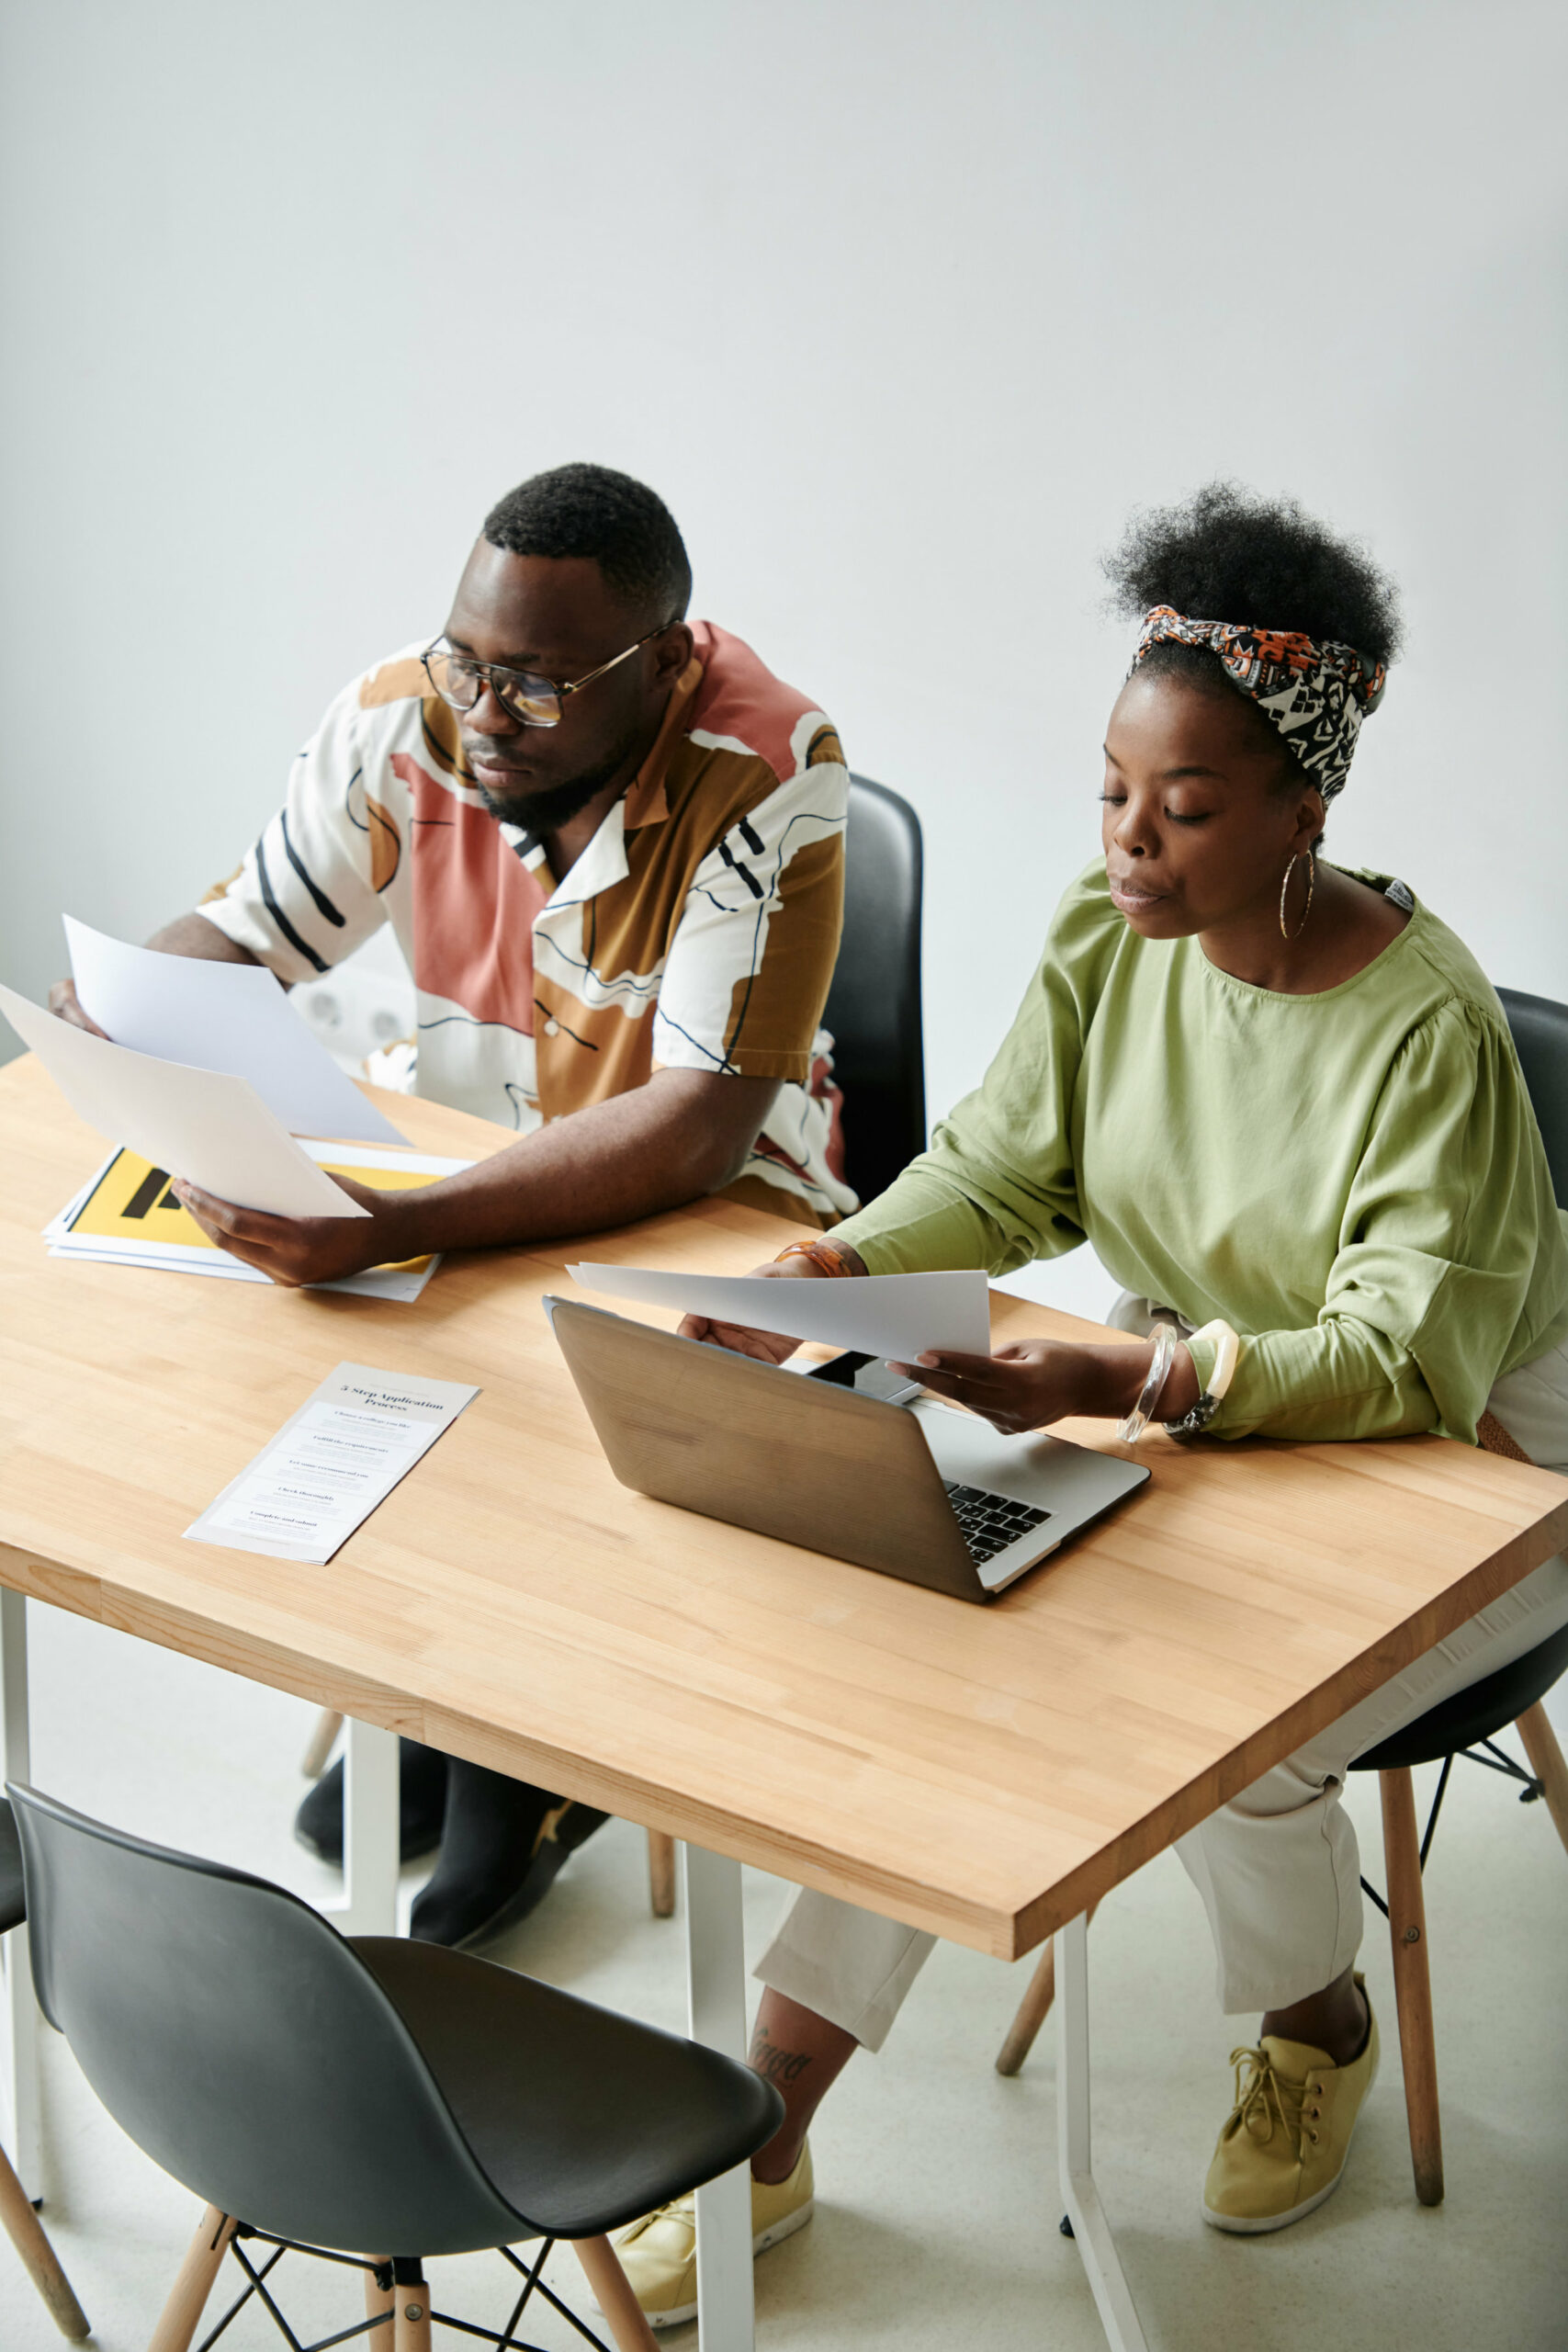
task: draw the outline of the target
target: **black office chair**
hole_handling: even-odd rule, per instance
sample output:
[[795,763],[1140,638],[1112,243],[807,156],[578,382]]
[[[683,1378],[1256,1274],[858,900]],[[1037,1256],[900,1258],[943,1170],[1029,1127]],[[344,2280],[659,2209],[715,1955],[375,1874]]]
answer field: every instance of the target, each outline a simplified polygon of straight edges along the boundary
[[[851,776],[846,845],[845,906],[840,953],[822,1022],[833,1038],[834,1078],[844,1097],[845,1177],[864,1204],[880,1193],[927,1145],[921,985],[922,835],[918,816],[897,793],[868,779]],[[670,1917],[675,1903],[674,1842],[665,1832],[648,1832],[650,1903],[656,1917]],[[341,1718],[323,1718],[306,1758],[305,1770],[320,1773]]]
[[[1521,1803],[1544,1797],[1564,1846],[1568,1849],[1568,1768],[1540,1702],[1568,1666],[1568,1627],[1499,1672],[1462,1690],[1353,1761],[1350,1770],[1380,1772],[1389,1900],[1362,1880],[1363,1888],[1390,1922],[1413,2166],[1418,2200],[1433,2206],[1442,2200],[1443,2182],[1436,2065],[1421,1878],[1453,1763],[1458,1756],[1504,1773],[1522,1784]],[[1543,1139],[1558,1204],[1568,1204],[1568,1005],[1506,989],[1499,992]],[[996,2061],[997,2072],[1010,2075],[1020,2069],[1054,2000],[1054,1948],[1048,1943]],[[1442,1769],[1425,1833],[1417,1839],[1411,1768],[1440,1760]],[[1527,1772],[1495,1743],[1495,1735],[1511,1723],[1517,1729],[1532,1770]]]
[[[823,1019],[834,1040],[834,1077],[844,1096],[845,1177],[864,1204],[882,1193],[926,1143],[921,975],[922,836],[916,812],[897,793],[871,780],[851,776],[847,832],[845,907],[840,949]],[[675,1907],[675,1841],[664,1832],[648,1832],[650,1903],[656,1917],[671,1917]],[[313,1727],[301,1766],[306,1777],[317,1780],[325,1768],[344,1719],[339,1712],[322,1711]]]
[[926,1143],[920,944],[923,839],[914,809],[892,790],[864,778],[852,777],[846,844],[845,908],[840,950],[823,1019],[834,1040],[834,1076],[843,1093],[847,1179],[864,1204],[882,1193]]
[[[1568,1627],[1498,1672],[1456,1694],[1352,1762],[1351,1770],[1379,1772],[1389,1887],[1387,1901],[1363,1879],[1365,1892],[1389,1919],[1414,2175],[1419,2202],[1435,2206],[1445,2193],[1422,1877],[1454,1762],[1460,1758],[1498,1771],[1522,1784],[1521,1803],[1545,1798],[1564,1847],[1568,1849],[1568,1769],[1541,1702],[1568,1666]],[[1499,992],[1540,1131],[1558,1203],[1568,1206],[1568,1005],[1505,989]],[[1435,1761],[1442,1767],[1425,1830],[1418,1841],[1411,1769]],[[1528,1773],[1495,1742],[1496,1734],[1511,1724],[1517,1729],[1531,1769]]]
[[[186,2352],[227,2249],[247,2278],[234,2310],[255,2294],[283,2326],[267,2278],[287,2250],[338,2262],[364,2275],[367,2320],[325,2340],[371,2334],[398,2352],[427,2352],[433,2319],[422,2260],[487,2248],[502,2253],[522,2283],[502,2329],[464,2329],[509,2346],[528,2301],[538,2295],[603,2352],[601,2341],[539,2276],[557,2239],[572,2242],[621,2352],[650,2352],[654,2341],[605,2233],[745,2161],[775,2132],[784,2111],[778,2093],[741,2064],[468,1954],[397,1939],[344,1939],[316,1912],[283,1890],[235,1870],[164,1849],[77,1815],[30,1788],[11,1786],[26,1870],[35,1982],[45,2016],[66,2035],[91,2086],[125,2132],[208,2207],[152,2340],[152,2352]],[[529,2241],[530,2263],[511,2250]]]
[[[5,2152],[0,2147],[0,2221],[62,2334],[77,2342],[87,2338],[91,2329],[33,2208]],[[24,1881],[19,1843],[11,1807],[0,1799],[0,1938],[23,1924],[26,1917]]]

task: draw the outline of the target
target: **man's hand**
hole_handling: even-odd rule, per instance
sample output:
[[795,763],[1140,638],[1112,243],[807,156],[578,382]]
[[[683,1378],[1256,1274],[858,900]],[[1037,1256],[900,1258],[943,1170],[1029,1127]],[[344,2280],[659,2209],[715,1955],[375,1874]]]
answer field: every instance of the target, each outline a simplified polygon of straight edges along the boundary
[[[912,1363],[891,1367],[976,1412],[1007,1435],[1047,1427],[1071,1415],[1121,1419],[1135,1405],[1152,1361],[1153,1342],[1133,1347],[1071,1344],[1041,1339],[1011,1343],[989,1356],[931,1351]],[[1178,1419],[1197,1399],[1197,1376],[1186,1349],[1179,1346],[1156,1402],[1161,1419]]]
[[96,1036],[107,1038],[107,1034],[86,1014],[78,999],[74,979],[68,978],[53,984],[49,990],[48,1008],[51,1013]]
[[212,1241],[282,1286],[294,1287],[338,1280],[374,1266],[423,1253],[408,1233],[409,1193],[380,1193],[338,1175],[332,1180],[371,1212],[369,1218],[289,1218],[231,1204],[179,1179],[173,1183],[174,1193]]

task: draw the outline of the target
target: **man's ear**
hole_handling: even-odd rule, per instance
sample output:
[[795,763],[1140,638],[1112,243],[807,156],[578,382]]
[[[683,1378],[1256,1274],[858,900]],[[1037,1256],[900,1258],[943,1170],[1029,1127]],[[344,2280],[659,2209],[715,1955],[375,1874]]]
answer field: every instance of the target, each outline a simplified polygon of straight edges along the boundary
[[655,683],[662,686],[672,686],[683,672],[693,657],[694,642],[691,629],[684,621],[672,624],[653,641]]

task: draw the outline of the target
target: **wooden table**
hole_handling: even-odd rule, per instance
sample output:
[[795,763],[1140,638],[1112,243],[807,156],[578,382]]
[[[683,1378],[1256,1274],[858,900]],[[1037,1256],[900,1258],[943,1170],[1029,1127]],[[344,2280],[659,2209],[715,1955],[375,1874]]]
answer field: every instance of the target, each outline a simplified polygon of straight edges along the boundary
[[[1089,2174],[1082,1916],[1107,1891],[1568,1541],[1568,1484],[1548,1474],[1436,1438],[1337,1444],[1146,1445],[1154,1478],[1138,1499],[987,1608],[972,1607],[635,1496],[612,1479],[539,1308],[581,1245],[553,1244],[449,1260],[414,1306],[49,1260],[38,1234],[104,1152],[27,1058],[0,1070],[0,1264],[6,1354],[0,1515],[10,1772],[26,1771],[21,1600],[27,1594],[343,1712],[367,1733],[350,1770],[374,1764],[377,1802],[349,1811],[378,1841],[373,1890],[352,1889],[358,1919],[387,1917],[395,1879],[395,1742],[397,1732],[582,1799],[685,1840],[694,2031],[743,2051],[739,1864],[747,1861],[1009,1960],[1069,1927],[1060,1951],[1066,2197],[1111,2341],[1142,2342]],[[182,1542],[180,1533],[339,1360],[481,1385],[480,1396],[328,1566],[304,1566]],[[592,1242],[594,1257],[739,1272],[777,1251],[788,1228],[753,1211],[711,1200]],[[699,2200],[705,2344],[750,2341],[745,2180],[734,2174]],[[379,1098],[418,1148],[478,1157],[510,1140],[502,1131],[431,1103]],[[1088,1332],[1074,1317],[994,1295],[997,1334]],[[1110,1425],[1083,1422],[1066,1432],[1110,1450]]]

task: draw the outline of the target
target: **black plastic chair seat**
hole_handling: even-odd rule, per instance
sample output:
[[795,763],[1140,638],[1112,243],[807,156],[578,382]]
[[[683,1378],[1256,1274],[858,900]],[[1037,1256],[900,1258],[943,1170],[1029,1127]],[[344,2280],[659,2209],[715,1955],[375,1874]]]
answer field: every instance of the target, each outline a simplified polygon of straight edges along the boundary
[[1509,1665],[1444,1701],[1376,1747],[1357,1757],[1348,1768],[1354,1771],[1393,1770],[1435,1762],[1495,1735],[1538,1702],[1568,1668],[1568,1629],[1567,1625]]
[[299,1898],[250,1874],[158,1847],[75,1814],[33,1789],[9,1785],[25,1861],[34,1982],[46,2018],[64,2033],[89,2085],[143,2152],[207,2203],[278,2238],[349,2254],[431,2257],[513,2245],[544,2233],[592,2237],[745,2160],[772,2136],[784,2114],[780,2095],[742,2064],[479,1959],[400,1939],[347,1940]]
[[400,1938],[356,1938],[349,1940],[408,2025],[468,2145],[501,2197],[539,2233],[572,2238],[603,2234],[744,2161],[778,2129],[784,2109],[776,2091],[720,2054],[484,1960]]
[[26,1915],[24,1883],[19,1839],[10,1803],[0,1797],[0,1936],[24,1922]]

